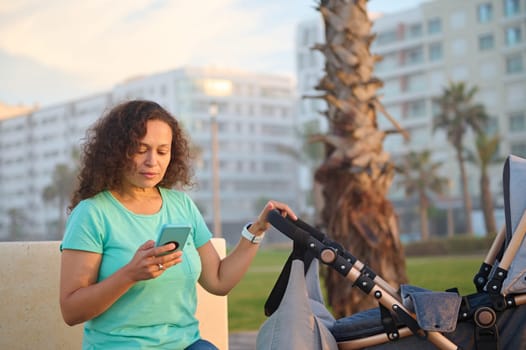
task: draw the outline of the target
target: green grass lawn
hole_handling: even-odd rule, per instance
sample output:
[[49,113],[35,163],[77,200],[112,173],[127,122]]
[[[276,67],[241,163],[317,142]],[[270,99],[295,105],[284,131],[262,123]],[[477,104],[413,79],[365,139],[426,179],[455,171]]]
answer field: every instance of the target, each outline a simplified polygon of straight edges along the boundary
[[[291,250],[270,250],[261,249],[245,277],[231,292],[228,297],[229,321],[229,330],[232,332],[250,330],[257,330],[266,318],[264,314],[264,304]],[[410,284],[437,291],[442,291],[456,286],[462,295],[473,293],[475,289],[472,280],[482,261],[484,256],[446,256],[448,257],[406,258],[408,276],[410,280]]]

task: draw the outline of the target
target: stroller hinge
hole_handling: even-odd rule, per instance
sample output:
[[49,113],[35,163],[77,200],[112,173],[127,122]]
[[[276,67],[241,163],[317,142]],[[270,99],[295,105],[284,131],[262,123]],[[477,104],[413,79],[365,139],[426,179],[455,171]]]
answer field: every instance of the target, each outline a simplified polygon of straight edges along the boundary
[[482,263],[478,273],[475,275],[473,281],[478,292],[482,292],[488,280],[488,278],[492,268],[492,266],[484,262],[485,263]]
[[502,268],[498,267],[496,270],[494,275],[491,280],[490,279],[487,286],[487,290],[489,294],[500,294],[502,288],[503,282],[507,276],[508,275],[508,271]]
[[400,339],[400,336],[397,325],[391,313],[384,305],[380,304],[379,306],[381,314],[381,322],[384,329],[386,335],[390,341],[395,341]]
[[508,274],[508,271],[502,268],[498,267],[496,270],[494,275],[487,285],[487,291],[493,304],[493,307],[498,311],[502,311],[506,308],[506,304],[505,299],[501,294],[503,282],[506,278]]
[[395,304],[392,307],[392,309],[397,316],[401,323],[406,325],[412,332],[414,335],[422,339],[427,339],[427,332],[419,327],[419,326],[416,320],[406,313],[399,305]]

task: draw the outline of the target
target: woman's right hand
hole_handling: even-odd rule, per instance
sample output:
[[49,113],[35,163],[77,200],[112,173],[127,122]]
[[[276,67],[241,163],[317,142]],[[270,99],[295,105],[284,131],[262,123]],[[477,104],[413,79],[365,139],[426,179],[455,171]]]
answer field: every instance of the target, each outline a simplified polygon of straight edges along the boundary
[[183,251],[178,251],[164,255],[160,254],[174,250],[176,246],[172,243],[163,246],[155,247],[155,243],[153,240],[149,240],[139,247],[131,261],[124,267],[127,273],[133,281],[140,281],[155,278],[162,274],[167,269],[181,262],[182,262]]

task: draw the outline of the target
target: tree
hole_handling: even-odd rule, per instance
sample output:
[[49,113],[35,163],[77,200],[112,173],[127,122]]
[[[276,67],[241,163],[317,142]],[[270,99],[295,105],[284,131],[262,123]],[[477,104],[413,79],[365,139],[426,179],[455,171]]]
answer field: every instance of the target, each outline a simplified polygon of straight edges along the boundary
[[[371,34],[372,23],[368,17],[365,0],[344,1],[340,0],[322,0],[318,8],[325,23],[325,43],[315,46],[325,55],[325,74],[315,89],[325,92],[320,96],[309,96],[327,101],[327,110],[322,113],[328,120],[328,132],[310,138],[324,144],[324,160],[315,172],[315,179],[321,186],[324,199],[321,227],[333,239],[367,265],[395,288],[407,281],[403,248],[399,240],[398,221],[393,205],[386,198],[394,175],[394,165],[390,162],[388,154],[383,151],[382,144],[387,133],[403,131],[396,122],[385,110],[375,94],[383,83],[373,75],[374,63],[382,58],[370,54],[370,45],[375,36]],[[337,271],[328,268],[324,274],[328,297],[328,302],[337,318],[376,306],[377,302],[373,298],[365,297],[363,292],[353,289],[350,281],[341,277]],[[397,130],[379,131],[377,123],[377,111],[382,112],[395,126]]]
[[28,219],[26,214],[22,208],[11,208],[7,210],[8,220],[9,218],[8,227],[8,235],[7,240],[13,241],[20,240],[24,235],[24,230]]
[[486,235],[494,234],[497,233],[497,229],[494,212],[493,197],[491,192],[490,183],[488,172],[488,166],[493,163],[501,163],[503,160],[497,157],[497,153],[500,141],[500,136],[497,134],[490,136],[483,132],[477,134],[476,143],[476,155],[472,157],[473,161],[479,166],[480,172],[480,178],[479,182],[481,197],[480,195],[481,206],[483,213],[486,231]]
[[438,174],[439,169],[442,165],[442,163],[431,161],[431,153],[428,149],[420,152],[411,152],[405,155],[402,162],[398,170],[402,177],[399,184],[404,187],[406,195],[409,196],[416,194],[418,198],[419,206],[419,212],[421,232],[421,239],[426,242],[429,238],[428,212],[430,204],[429,192],[438,193],[442,193],[448,184],[448,179]]
[[[56,230],[52,235],[52,238],[61,238],[64,230],[66,214],[67,203],[73,192],[78,171],[77,167],[71,168],[66,164],[57,164],[52,175],[51,183],[43,189],[42,197],[45,202],[54,202],[57,204],[58,214],[58,218]],[[78,159],[78,153],[74,152],[72,157]]]
[[474,235],[471,215],[472,211],[472,204],[467,182],[467,176],[465,166],[465,159],[463,142],[467,132],[472,130],[478,133],[482,131],[485,124],[488,118],[485,112],[483,105],[475,103],[474,98],[478,90],[477,87],[468,88],[465,82],[450,82],[449,86],[444,88],[442,96],[438,99],[439,113],[433,117],[433,130],[441,129],[445,130],[448,140],[455,150],[460,176],[464,206],[464,212],[467,234]]

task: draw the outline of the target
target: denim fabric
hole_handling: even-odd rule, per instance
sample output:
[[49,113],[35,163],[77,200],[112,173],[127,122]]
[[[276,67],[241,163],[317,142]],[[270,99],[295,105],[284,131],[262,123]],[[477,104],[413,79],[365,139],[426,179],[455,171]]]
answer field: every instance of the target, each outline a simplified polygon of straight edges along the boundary
[[202,339],[200,339],[185,349],[186,350],[219,350],[217,347],[210,342],[206,340]]
[[408,285],[401,285],[401,293],[404,305],[410,310],[415,312],[418,324],[423,329],[429,331],[452,332],[456,328],[459,310],[462,298],[457,293],[449,292],[434,292],[419,287]]

